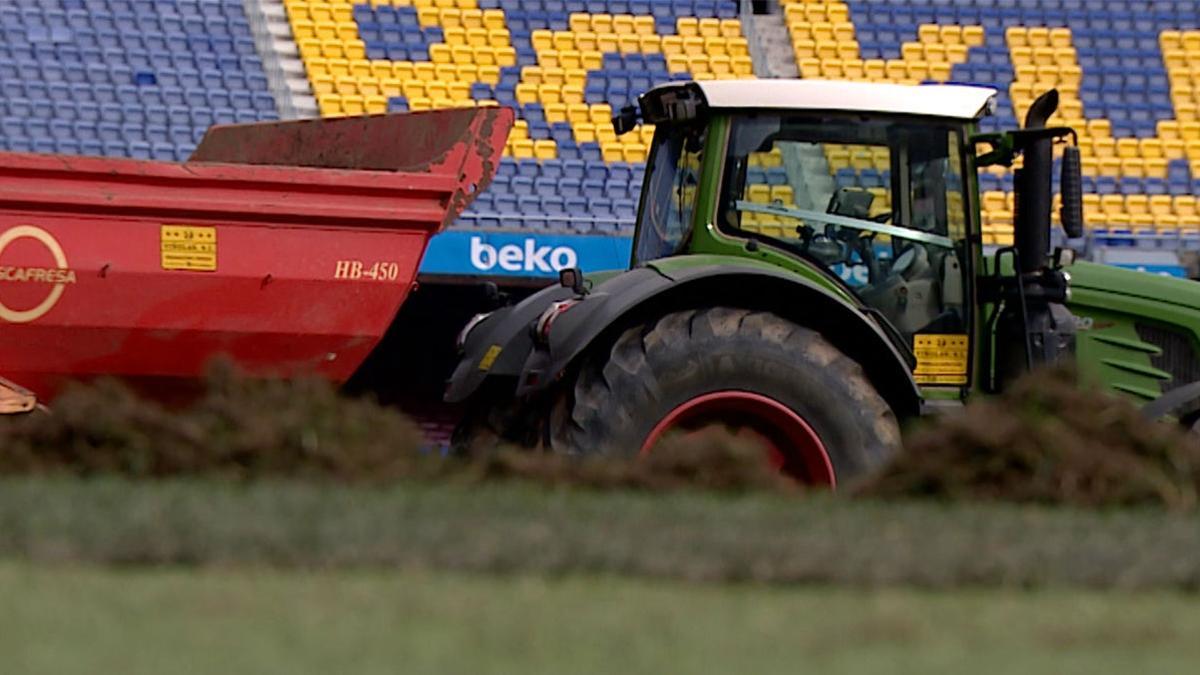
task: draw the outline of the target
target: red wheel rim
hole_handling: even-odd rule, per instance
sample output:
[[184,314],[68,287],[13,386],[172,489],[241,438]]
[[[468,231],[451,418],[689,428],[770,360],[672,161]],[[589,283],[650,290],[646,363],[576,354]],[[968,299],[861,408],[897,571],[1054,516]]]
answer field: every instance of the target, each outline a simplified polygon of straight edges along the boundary
[[640,454],[648,454],[667,433],[674,431],[691,431],[707,425],[718,423],[736,427],[740,435],[748,433],[766,444],[774,465],[805,483],[834,487],[836,483],[835,473],[824,444],[809,424],[791,409],[772,398],[755,393],[730,390],[709,393],[689,399],[672,410],[651,430],[640,450]]

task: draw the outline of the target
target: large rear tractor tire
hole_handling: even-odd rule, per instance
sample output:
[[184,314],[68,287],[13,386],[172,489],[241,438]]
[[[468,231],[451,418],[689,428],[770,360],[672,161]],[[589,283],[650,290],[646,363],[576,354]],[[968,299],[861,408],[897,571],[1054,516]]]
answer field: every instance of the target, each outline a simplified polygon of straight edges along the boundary
[[650,453],[666,433],[684,433],[719,424],[763,443],[780,470],[806,483],[832,485],[869,473],[900,450],[900,433],[895,415],[862,372],[861,367],[816,332],[769,313],[720,307],[676,312],[625,331],[608,350],[601,350],[585,362],[573,386],[567,389],[550,420],[549,438],[554,450],[574,454],[611,453],[629,455]]

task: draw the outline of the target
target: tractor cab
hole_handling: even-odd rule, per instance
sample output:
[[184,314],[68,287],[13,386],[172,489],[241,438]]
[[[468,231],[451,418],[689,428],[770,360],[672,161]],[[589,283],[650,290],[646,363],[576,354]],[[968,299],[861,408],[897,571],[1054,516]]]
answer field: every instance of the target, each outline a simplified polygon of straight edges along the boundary
[[[977,318],[971,315],[981,252],[978,194],[973,172],[984,163],[1010,164],[1022,153],[1032,156],[1035,141],[1050,143],[1071,133],[1064,129],[982,136],[976,134],[977,121],[994,111],[994,90],[979,87],[943,86],[914,87],[863,83],[792,80],[788,81],[718,81],[667,85],[650,91],[615,121],[620,132],[638,119],[657,125],[633,247],[633,266],[685,253],[721,253],[757,257],[811,274],[879,319],[902,350],[912,350],[929,335],[967,345]],[[1049,237],[1050,154],[1047,148],[1043,167],[1018,170],[1018,176],[1037,172],[1017,185],[1031,196],[1017,202],[1043,208],[1040,217],[1027,208],[1019,216],[1017,236],[1028,249],[1023,271],[1031,274],[1045,266]],[[945,372],[921,372],[922,384],[967,385],[967,352],[963,350],[960,364]],[[1002,289],[989,281],[983,285],[999,300]],[[1028,127],[1044,127],[1044,119],[1033,119]],[[1040,298],[1046,295],[1041,289],[1023,289]],[[1019,257],[1014,248],[1000,255]]]

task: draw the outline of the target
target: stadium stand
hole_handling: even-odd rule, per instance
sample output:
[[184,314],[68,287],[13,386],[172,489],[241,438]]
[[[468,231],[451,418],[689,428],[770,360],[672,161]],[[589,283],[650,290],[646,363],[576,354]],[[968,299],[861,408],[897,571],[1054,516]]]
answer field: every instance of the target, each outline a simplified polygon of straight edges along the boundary
[[673,79],[750,77],[753,73],[747,41],[742,32],[735,2],[727,0],[408,0],[398,3],[355,4],[346,0],[285,0],[289,18],[323,115],[475,105],[506,105],[518,109],[519,117],[493,188],[480,197],[460,222],[459,226],[600,234],[630,234],[651,128],[618,139],[611,128],[612,111],[652,86]]
[[0,148],[8,150],[180,160],[188,158],[200,136],[212,124],[276,119],[275,99],[267,92],[266,79],[239,0],[42,0],[0,5],[0,86],[3,117],[0,121]]
[[[23,0],[0,5],[1,149],[184,159],[209,124],[274,118],[286,106],[273,100],[246,12],[281,1],[303,70],[322,116],[474,105],[511,105],[520,116],[495,184],[459,222],[457,229],[629,236],[651,129],[617,139],[608,121],[613,110],[656,83],[672,79],[752,77],[763,50],[746,5],[730,0],[227,0]],[[1037,93],[1053,85],[1062,92],[1061,121],[1080,130],[1090,246],[1161,250],[1200,249],[1200,3],[1189,0],[807,0],[756,3],[781,19],[794,76],[882,81],[976,83],[999,89],[999,115],[985,123],[988,130],[1015,125]],[[980,181],[986,241],[1000,245],[1011,240],[1011,173],[991,169]],[[856,185],[875,190],[888,176],[879,158],[852,148],[825,155],[831,186]],[[785,171],[767,155],[761,159],[752,200],[789,199]]]
[[[999,0],[968,3],[920,0],[857,2],[784,0],[784,12],[802,76],[913,82],[950,81],[993,86],[999,90],[999,115],[988,121],[986,128],[1016,125],[1038,93],[1056,86],[1062,96],[1058,122],[1077,128],[1084,159],[1086,217],[1099,244],[1195,248],[1200,226],[1194,194],[1200,190],[1200,122],[1196,119],[1200,68],[1200,4],[1192,1],[1062,0]],[[1003,245],[1011,241],[1011,174],[997,169],[980,178],[986,241]],[[834,161],[830,170],[841,173],[848,166]]]

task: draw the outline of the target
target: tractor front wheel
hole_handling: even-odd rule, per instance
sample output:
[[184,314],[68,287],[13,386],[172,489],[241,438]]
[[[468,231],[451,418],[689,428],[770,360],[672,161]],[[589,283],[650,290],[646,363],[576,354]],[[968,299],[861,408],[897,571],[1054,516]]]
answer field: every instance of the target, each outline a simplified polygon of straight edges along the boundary
[[761,442],[779,469],[805,483],[833,485],[875,469],[900,450],[900,435],[895,415],[862,372],[861,367],[816,332],[769,313],[730,308],[679,311],[625,331],[610,347],[588,360],[550,418],[550,438],[553,449],[574,454],[613,453],[629,455],[651,453],[662,438],[671,433],[689,433],[715,424]]

